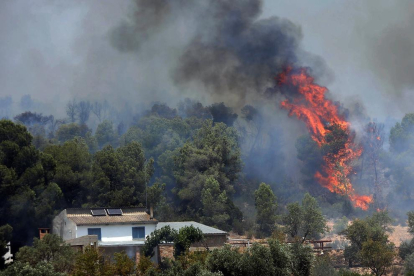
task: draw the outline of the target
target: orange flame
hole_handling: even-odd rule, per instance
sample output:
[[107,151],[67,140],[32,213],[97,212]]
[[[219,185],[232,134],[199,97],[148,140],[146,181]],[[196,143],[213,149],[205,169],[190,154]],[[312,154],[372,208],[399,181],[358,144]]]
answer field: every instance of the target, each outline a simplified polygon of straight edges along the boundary
[[322,168],[322,172],[316,172],[315,177],[322,186],[328,189],[332,192],[348,196],[355,206],[364,210],[368,209],[369,205],[372,201],[372,196],[360,195],[356,194],[348,177],[352,172],[352,167],[350,163],[358,158],[362,152],[362,148],[354,149],[356,148],[353,142],[353,137],[350,133],[350,125],[338,112],[337,106],[331,101],[325,98],[327,88],[317,85],[312,77],[307,74],[306,69],[302,68],[297,72],[293,72],[292,68],[288,67],[285,71],[277,76],[278,85],[284,85],[293,86],[299,95],[295,97],[287,99],[281,102],[281,107],[285,109],[289,110],[289,116],[295,115],[297,118],[305,122],[312,138],[320,147],[326,143],[325,138],[330,131],[329,126],[336,125],[348,134],[348,139],[343,148],[337,153],[332,156],[324,156],[325,165]]

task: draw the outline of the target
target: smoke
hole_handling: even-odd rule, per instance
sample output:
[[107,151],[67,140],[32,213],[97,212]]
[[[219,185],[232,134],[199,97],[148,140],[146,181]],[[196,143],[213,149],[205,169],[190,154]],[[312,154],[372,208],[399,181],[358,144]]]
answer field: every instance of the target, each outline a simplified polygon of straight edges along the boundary
[[[404,0],[391,3],[387,1],[368,1],[366,5],[369,12],[364,20],[362,20],[357,24],[362,27],[358,34],[360,39],[364,39],[366,43],[363,52],[366,56],[367,64],[370,70],[372,70],[384,86],[385,92],[400,100],[407,97],[414,87],[414,18],[411,13],[414,8],[414,3],[408,0]],[[410,97],[411,104],[414,97]]]
[[[112,31],[110,36],[112,45],[122,52],[137,52],[137,56],[142,56],[143,49],[145,44],[151,44],[161,33],[166,47],[159,53],[171,52],[171,46],[181,46],[176,52],[177,58],[170,67],[173,80],[180,90],[192,90],[192,95],[197,94],[211,101],[226,101],[230,106],[240,108],[246,104],[257,100],[257,95],[264,96],[266,89],[273,86],[274,76],[288,64],[295,65],[304,65],[305,61],[309,63],[318,63],[318,69],[321,76],[324,72],[324,63],[321,59],[301,50],[300,44],[302,37],[302,32],[299,26],[286,19],[279,18],[274,16],[266,19],[259,19],[263,2],[258,0],[221,1],[214,0],[204,1],[153,1],[137,0],[129,17]],[[173,35],[173,40],[167,40]],[[180,42],[173,42],[177,38]]]
[[[316,82],[330,88],[330,98],[341,101],[354,117],[400,117],[403,113],[411,111],[414,99],[412,95],[414,66],[412,60],[414,54],[412,4],[407,0],[392,3],[370,0],[362,2],[357,0],[338,2],[259,0],[167,0],[73,1],[59,2],[47,0],[6,0],[0,2],[0,32],[2,36],[0,74],[0,98],[4,101],[0,115],[12,117],[27,108],[25,95],[30,95],[32,111],[64,117],[66,103],[75,98],[78,102],[85,100],[107,102],[124,113],[119,117],[130,117],[154,102],[166,102],[171,108],[188,96],[205,106],[222,102],[240,116],[233,124],[251,133],[245,152],[274,150],[271,156],[280,156],[274,161],[269,154],[267,164],[276,167],[283,161],[291,174],[296,174],[297,162],[294,143],[298,135],[306,133],[303,123],[287,117],[285,111],[278,108],[281,97],[274,89],[274,77],[288,65],[296,67],[309,67]],[[252,123],[245,125],[241,124],[240,111],[246,104],[254,106],[262,114],[263,126]],[[267,176],[269,169],[260,171],[261,175]],[[259,161],[260,155],[252,163]]]

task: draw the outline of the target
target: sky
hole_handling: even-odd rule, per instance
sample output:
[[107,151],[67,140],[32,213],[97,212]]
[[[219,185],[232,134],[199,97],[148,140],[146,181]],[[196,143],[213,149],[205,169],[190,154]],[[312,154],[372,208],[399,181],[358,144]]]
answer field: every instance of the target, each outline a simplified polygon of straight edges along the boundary
[[[33,99],[47,104],[42,106],[42,112],[63,115],[65,103],[75,97],[79,99],[107,98],[120,106],[145,101],[178,101],[205,88],[198,86],[177,87],[171,77],[171,71],[190,32],[194,36],[195,29],[187,23],[178,21],[179,28],[165,27],[157,32],[156,36],[149,35],[148,43],[142,46],[141,54],[119,51],[111,42],[111,33],[123,22],[130,20],[132,15],[131,0],[54,1],[50,0],[5,0],[0,2],[0,35],[2,39],[0,46],[0,97],[9,96],[17,103],[23,95],[29,94]],[[414,4],[409,0],[392,1],[380,0],[320,0],[316,1],[302,0],[263,0],[261,19],[275,16],[288,19],[302,29],[301,49],[320,56],[327,66],[329,74],[320,81],[329,88],[333,99],[340,101],[352,110],[356,103],[362,105],[368,117],[384,120],[388,117],[399,119],[407,112],[413,112],[414,90]],[[223,100],[220,96],[200,93],[200,101]]]

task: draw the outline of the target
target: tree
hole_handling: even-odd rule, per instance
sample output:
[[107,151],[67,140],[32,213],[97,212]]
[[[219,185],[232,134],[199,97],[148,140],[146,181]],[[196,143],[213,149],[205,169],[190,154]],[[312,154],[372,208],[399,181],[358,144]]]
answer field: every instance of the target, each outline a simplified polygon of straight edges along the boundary
[[188,250],[193,243],[202,241],[204,238],[202,231],[198,228],[192,226],[192,225],[190,226],[185,226],[179,229],[178,233],[175,235],[174,240],[174,255],[176,258],[181,255],[187,253]]
[[170,108],[168,105],[164,104],[154,104],[151,109],[150,114],[169,119],[175,118],[177,115],[177,110],[175,109]]
[[241,258],[240,263],[240,267],[242,271],[241,275],[252,276],[275,275],[275,268],[273,264],[271,252],[269,248],[264,246],[257,243],[254,243],[249,249],[249,250],[245,252]]
[[75,123],[76,122],[77,104],[75,100],[71,100],[73,101],[68,102],[66,106],[66,113],[69,118],[69,120],[71,123]]
[[100,123],[102,121],[103,111],[102,113],[103,108],[102,104],[98,102],[95,102],[91,107],[92,114],[93,112],[98,119]]
[[361,179],[364,172],[364,164],[365,166],[365,171],[370,172],[371,178],[372,187],[374,191],[374,203],[377,208],[381,209],[385,207],[384,205],[382,192],[381,185],[383,181],[380,173],[381,167],[380,156],[382,152],[383,148],[384,138],[384,124],[378,124],[374,122],[369,122],[365,128],[365,131],[363,139],[363,145],[364,149],[363,154],[360,177]]
[[154,254],[154,248],[159,244],[163,242],[173,242],[175,237],[177,233],[175,229],[171,229],[170,226],[165,226],[152,232],[146,239],[145,244],[142,249],[143,254],[148,257],[152,257]]
[[72,124],[62,124],[58,129],[56,133],[56,137],[59,142],[63,143],[70,140],[74,139],[76,137],[85,137],[86,133],[91,130],[89,130],[86,125],[79,125],[75,123],[70,123]]
[[185,118],[188,117],[193,117],[203,119],[212,119],[212,115],[211,114],[208,107],[204,107],[200,102],[195,102],[188,98],[187,97],[184,101],[179,103],[178,106],[178,111],[181,117]]
[[236,120],[238,116],[235,112],[234,114],[233,111],[230,107],[224,106],[226,105],[222,102],[223,103],[216,103],[209,106],[209,110],[213,118],[213,122],[217,123],[220,122],[224,123],[228,126],[232,126],[235,120]]
[[[358,219],[354,220],[351,225],[350,224],[344,232],[345,237],[350,241],[350,245],[345,248],[344,256],[349,262],[352,267],[352,262],[362,262],[362,257],[361,253],[365,243],[369,241],[377,242],[381,244],[384,248],[387,247],[393,248],[393,244],[389,243],[388,237],[382,224],[383,219],[379,220],[372,217],[368,217],[362,220]],[[370,243],[365,252],[365,256],[366,258],[371,251],[370,248],[380,245]]]
[[[42,226],[46,219],[54,214],[46,216],[44,212],[49,207],[55,210],[57,197],[59,192],[56,186],[50,183],[55,172],[55,163],[49,155],[39,152],[32,144],[32,137],[25,127],[14,123],[8,120],[0,120],[0,211],[0,225],[9,224],[13,229],[14,234],[11,241],[14,248],[17,248],[33,238],[36,228]],[[52,196],[50,199],[46,195]]]
[[323,217],[322,212],[315,198],[308,193],[306,193],[302,202],[303,218],[302,226],[303,236],[303,241],[308,237],[315,237],[319,234],[324,234],[328,229],[326,225],[327,222],[325,218]]
[[323,256],[318,256],[315,261],[312,270],[312,275],[325,276],[336,276],[340,275],[338,273],[335,269],[333,265],[329,255],[321,255]]
[[115,262],[113,266],[114,266],[114,275],[125,276],[131,275],[134,271],[135,263],[132,259],[131,260],[125,252],[126,251],[121,251],[123,252],[114,253],[114,258]]
[[413,234],[414,234],[414,211],[411,211],[407,213],[408,219],[408,225],[409,229],[408,231]]
[[239,275],[240,269],[240,260],[242,256],[238,250],[232,248],[228,245],[226,245],[219,249],[214,249],[208,256],[206,260],[206,266],[210,271],[215,272],[221,272],[225,276],[235,276]]
[[414,181],[414,152],[413,148],[414,136],[414,113],[405,115],[401,122],[396,124],[390,131],[389,139],[390,145],[390,153],[386,159],[387,164],[391,170],[384,176],[391,176],[395,183],[393,186],[395,187],[391,194],[388,195],[388,201],[391,204],[398,201],[397,209],[404,211],[409,211],[409,206],[412,206],[414,194],[410,184]]
[[303,135],[298,138],[295,145],[297,152],[297,157],[302,163],[301,172],[307,184],[313,188],[317,189],[321,189],[319,184],[315,182],[314,174],[320,169],[324,162],[323,158],[323,154],[321,149],[317,143],[308,135]]
[[18,261],[16,262],[15,262],[11,265],[5,270],[4,271],[0,271],[0,276],[19,276],[23,275],[34,276],[65,276],[68,274],[64,273],[56,272],[51,264],[42,262],[37,264],[33,267],[27,263],[23,263],[19,261]]
[[83,254],[79,254],[76,258],[74,269],[72,275],[77,276],[88,276],[92,275],[97,276],[110,276],[114,275],[113,266],[107,261],[103,257],[96,248],[91,247],[87,247]]
[[292,274],[296,276],[309,276],[311,275],[312,267],[314,260],[314,254],[312,250],[309,246],[298,243],[293,243],[290,249],[291,255],[293,256],[291,260],[292,260]]
[[406,257],[405,260],[404,264],[405,270],[405,275],[408,276],[413,276],[414,274],[414,254],[411,253],[411,254]]
[[220,229],[229,230],[228,222],[231,216],[227,212],[227,205],[229,200],[225,191],[220,191],[220,184],[213,178],[208,178],[202,192],[201,198],[203,207],[202,212],[202,216],[201,220],[208,225],[216,226]]
[[274,269],[275,267],[275,276],[278,276],[291,275],[292,267],[292,260],[296,256],[292,256],[290,250],[289,245],[282,243],[279,241],[275,239],[269,239],[268,243],[272,258]]
[[90,102],[88,101],[80,101],[76,106],[76,108],[78,115],[80,125],[85,125],[88,120],[90,115],[91,109],[92,108]]
[[106,120],[101,123],[98,126],[96,130],[95,135],[99,147],[102,148],[107,145],[111,145],[115,147],[116,147],[118,143],[117,139],[118,139],[117,135],[113,127],[113,123],[110,121]]
[[285,231],[293,238],[297,237],[301,237],[302,243],[309,238],[314,238],[320,234],[324,234],[328,229],[326,225],[326,220],[323,216],[320,208],[315,198],[313,198],[310,194],[306,193],[302,201],[302,207],[297,203],[287,205],[288,213],[283,216],[283,220],[285,224]]
[[84,139],[80,138],[75,138],[68,141],[61,145],[51,145],[45,148],[44,152],[50,154],[56,162],[56,171],[53,180],[59,187],[61,189],[64,200],[63,208],[68,207],[80,207],[86,200],[86,191],[85,187],[87,187],[91,181],[92,175],[91,176],[92,158],[88,150],[88,147]]
[[391,266],[395,256],[396,255],[394,251],[393,244],[386,244],[380,241],[374,241],[371,239],[363,243],[362,248],[360,255],[361,261],[363,265],[369,267],[376,276],[380,276],[386,273],[387,268]]
[[[177,182],[176,187],[174,191],[179,200],[178,205],[182,212],[192,218],[201,216],[200,212],[202,209],[202,192],[208,178],[213,178],[220,184],[220,194],[224,190],[229,198],[234,192],[234,186],[241,168],[241,164],[240,153],[237,140],[237,134],[234,129],[220,123],[214,124],[210,121],[206,121],[201,129],[199,129],[193,137],[193,141],[189,141],[179,150],[179,154],[175,158],[175,162],[174,175]],[[241,219],[241,212],[235,207],[232,201],[227,201],[227,207],[228,213],[232,219]],[[227,224],[231,225],[232,220],[228,220]]]
[[152,232],[146,239],[145,244],[142,250],[145,256],[152,257],[154,253],[154,248],[159,244],[163,242],[174,242],[174,257],[177,258],[183,254],[185,254],[193,243],[197,242],[202,241],[204,237],[201,230],[192,226],[185,226],[181,228],[177,232],[175,229],[171,229],[169,226],[165,226],[159,229]]
[[75,251],[67,244],[63,243],[62,239],[59,236],[51,234],[46,234],[42,240],[34,238],[33,242],[33,246],[24,246],[17,252],[16,257],[17,260],[22,263],[28,263],[30,266],[35,267],[42,263],[47,263],[52,265],[54,271],[62,273],[71,271],[73,267],[72,261],[75,256]]
[[283,221],[285,225],[285,232],[291,236],[293,238],[298,237],[301,229],[302,219],[303,215],[301,206],[296,202],[297,203],[292,203],[287,205],[287,209],[288,213],[283,216]]
[[112,146],[108,145],[94,155],[92,168],[93,180],[92,184],[87,187],[89,194],[87,198],[88,205],[93,206],[136,206],[145,202],[145,192],[146,186],[153,173],[153,161],[152,159],[147,162],[140,144],[133,142],[115,150]]
[[256,211],[257,209],[256,221],[259,226],[259,232],[260,232],[268,236],[272,233],[275,228],[276,218],[276,213],[277,207],[276,196],[274,195],[270,185],[266,185],[265,183],[261,183],[258,189],[254,192]]
[[20,114],[14,117],[15,121],[25,125],[33,136],[38,136],[38,140],[42,137],[46,136],[46,127],[48,124],[53,125],[54,119],[53,115],[48,116],[44,116],[40,113],[35,113],[28,111],[25,112]]

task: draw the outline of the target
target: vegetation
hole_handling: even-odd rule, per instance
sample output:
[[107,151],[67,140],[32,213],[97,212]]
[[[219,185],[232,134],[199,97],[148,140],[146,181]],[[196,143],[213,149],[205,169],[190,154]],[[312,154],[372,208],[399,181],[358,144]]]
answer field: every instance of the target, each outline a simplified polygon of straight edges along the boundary
[[293,203],[288,205],[287,208],[288,212],[284,215],[283,220],[285,224],[285,230],[288,235],[293,238],[298,238],[302,240],[302,242],[309,238],[316,238],[320,234],[324,234],[328,229],[326,225],[326,220],[322,214],[322,212],[315,198],[313,198],[310,194],[306,193],[302,201],[302,205],[299,205],[299,203]]
[[[163,104],[156,103],[147,111],[126,116],[115,116],[113,108],[106,102],[71,101],[67,106],[67,118],[59,119],[28,111],[15,116],[14,121],[0,119],[0,253],[4,252],[5,245],[11,240],[16,262],[4,270],[5,275],[29,274],[54,275],[69,273],[80,275],[113,273],[119,275],[134,273],[153,275],[256,275],[301,275],[333,273],[330,260],[323,258],[314,259],[305,241],[318,238],[329,230],[326,226],[327,217],[342,218],[334,226],[335,233],[344,233],[349,242],[344,254],[350,265],[368,266],[374,275],[383,275],[391,265],[396,251],[388,239],[392,215],[402,222],[405,218],[398,215],[396,209],[407,211],[414,198],[410,184],[414,181],[413,168],[414,114],[408,114],[389,131],[390,151],[384,150],[383,144],[386,137],[383,124],[367,123],[361,138],[364,152],[354,169],[357,173],[351,180],[368,193],[375,195],[369,218],[353,207],[349,199],[328,192],[316,182],[313,176],[322,166],[325,158],[329,158],[343,150],[343,143],[351,133],[345,133],[334,125],[326,138],[328,142],[322,149],[307,134],[296,141],[296,153],[301,163],[302,178],[295,180],[289,177],[283,164],[285,157],[279,140],[264,122],[265,114],[251,105],[243,107],[240,116],[222,103],[205,106],[187,99],[175,109]],[[266,247],[257,244],[245,253],[226,247],[201,256],[188,252],[190,244],[201,239],[202,235],[197,229],[185,228],[177,232],[170,229],[158,230],[150,236],[143,250],[149,258],[158,242],[174,242],[176,259],[155,268],[144,258],[136,268],[125,254],[117,255],[114,262],[102,261],[102,257],[92,249],[77,256],[52,235],[41,241],[35,239],[32,246],[27,246],[36,234],[36,229],[50,224],[53,217],[63,208],[106,206],[146,206],[154,206],[156,217],[161,220],[194,220],[224,230],[266,238],[272,236]],[[398,254],[405,261],[407,273],[411,273],[414,245],[412,240],[401,244]],[[414,211],[409,211],[408,216],[409,232],[414,233]],[[385,196],[379,188],[382,183],[393,183]],[[383,211],[385,199],[390,203],[389,212]],[[285,244],[283,232],[288,235],[292,245]]]
[[256,211],[257,209],[256,221],[259,227],[259,232],[265,234],[263,235],[269,236],[273,232],[275,228],[276,218],[276,214],[277,206],[276,197],[271,189],[270,185],[266,185],[265,183],[261,183],[258,189],[254,192]]
[[192,226],[184,226],[178,231],[171,229],[168,225],[161,228],[152,232],[147,238],[144,246],[142,251],[146,257],[152,257],[154,254],[154,249],[158,244],[163,243],[174,242],[174,257],[178,258],[178,257],[187,252],[190,247],[192,243],[199,242],[203,240],[203,235],[200,229]]
[[354,220],[350,226],[344,231],[346,238],[350,241],[351,245],[345,248],[345,258],[349,260],[350,266],[358,261],[365,266],[369,267],[374,275],[384,275],[386,271],[391,265],[396,254],[393,243],[389,242],[386,232],[386,224],[383,222],[389,222],[390,220],[387,213],[383,212],[382,214],[376,214],[371,217],[368,217],[363,220],[359,219]]

